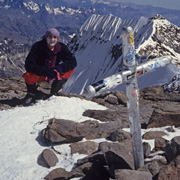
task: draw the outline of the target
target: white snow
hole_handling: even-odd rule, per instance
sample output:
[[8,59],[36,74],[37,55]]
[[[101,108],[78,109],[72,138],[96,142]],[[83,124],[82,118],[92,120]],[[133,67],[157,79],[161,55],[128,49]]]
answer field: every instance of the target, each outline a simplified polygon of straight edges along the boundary
[[[48,169],[37,164],[38,157],[46,147],[41,145],[42,142],[38,139],[38,135],[42,129],[46,127],[48,123],[48,119],[53,118],[60,118],[69,120],[73,120],[77,122],[85,121],[92,118],[83,117],[82,114],[86,109],[98,109],[102,110],[106,109],[106,108],[90,101],[82,100],[76,98],[56,97],[52,97],[46,101],[40,101],[36,104],[28,107],[22,107],[6,110],[0,111],[0,130],[1,134],[0,149],[0,179],[5,180],[39,180],[43,178],[54,168]],[[76,154],[71,157],[69,145],[62,145],[56,148],[63,154],[58,156],[59,160],[57,167],[61,167],[67,170],[71,170],[71,169],[78,158],[85,156]]]
[[60,8],[54,8],[54,11],[55,15],[62,14],[64,14],[63,10],[62,12]]
[[32,1],[29,2],[25,3],[27,2],[23,2],[24,6],[28,8],[27,9],[34,11],[36,13],[40,11],[40,8],[38,4]]
[[54,10],[49,4],[46,4],[45,9],[49,12],[47,13],[51,14],[55,11]]
[[65,10],[71,15],[78,14],[76,13],[81,14],[82,12],[81,11],[77,9],[76,11],[76,9],[68,8]]

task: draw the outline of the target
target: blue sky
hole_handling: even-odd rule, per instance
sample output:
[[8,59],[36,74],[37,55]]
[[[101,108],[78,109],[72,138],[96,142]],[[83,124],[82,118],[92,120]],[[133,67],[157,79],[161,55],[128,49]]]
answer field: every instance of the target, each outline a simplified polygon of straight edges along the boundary
[[176,9],[180,10],[180,0],[116,0],[119,2],[131,2],[135,4],[146,5],[151,5],[155,6],[162,7],[170,9]]

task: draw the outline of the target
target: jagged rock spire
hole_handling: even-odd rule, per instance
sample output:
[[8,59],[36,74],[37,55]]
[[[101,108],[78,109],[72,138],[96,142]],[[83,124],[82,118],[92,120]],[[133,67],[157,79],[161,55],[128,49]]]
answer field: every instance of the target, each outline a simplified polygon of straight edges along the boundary
[[162,16],[163,15],[157,14],[156,15],[151,18],[153,19],[157,19],[162,20],[166,19]]

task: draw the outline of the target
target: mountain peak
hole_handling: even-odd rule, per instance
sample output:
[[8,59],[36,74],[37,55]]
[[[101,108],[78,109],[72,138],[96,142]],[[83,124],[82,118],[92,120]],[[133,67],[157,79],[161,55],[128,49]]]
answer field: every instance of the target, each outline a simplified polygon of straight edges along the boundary
[[152,19],[165,20],[165,19],[162,15],[158,14],[156,14],[156,15],[152,17]]
[[179,60],[180,58],[180,48],[179,50],[180,42],[180,28],[172,24],[168,21],[161,15],[157,15],[151,18],[137,18],[124,21],[120,18],[117,17],[110,14],[111,15],[93,15],[85,22],[81,28],[79,35],[77,33],[76,39],[69,47],[73,50],[76,55],[77,60],[79,65],[74,73],[70,79],[67,83],[65,89],[72,92],[79,94],[81,91],[80,87],[91,84],[122,70],[122,38],[121,40],[122,28],[125,26],[130,26],[134,29],[135,41],[135,45],[138,63],[143,63],[151,57],[159,57],[164,55],[168,55],[172,56],[174,64],[180,64]]
[[[101,38],[105,40],[111,40],[116,33],[122,21],[122,19],[112,15],[113,14],[103,15],[105,16],[94,14],[89,18],[88,18],[86,22],[82,25],[80,29],[81,35],[82,36],[85,31],[87,35],[88,34],[89,37],[95,36],[101,39]],[[89,34],[90,33],[92,34]]]

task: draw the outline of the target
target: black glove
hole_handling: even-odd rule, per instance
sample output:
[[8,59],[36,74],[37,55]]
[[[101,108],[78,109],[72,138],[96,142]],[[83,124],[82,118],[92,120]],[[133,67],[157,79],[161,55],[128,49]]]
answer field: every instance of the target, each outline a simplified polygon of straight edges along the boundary
[[56,78],[57,74],[54,70],[46,67],[43,67],[42,70],[42,75],[48,78],[48,79],[52,79]]
[[58,64],[60,65],[55,66],[55,68],[53,69],[55,69],[61,74],[63,72],[63,68],[62,65]]

